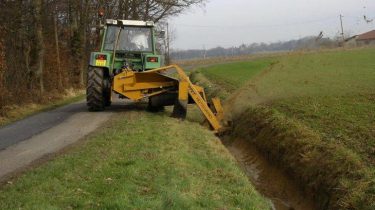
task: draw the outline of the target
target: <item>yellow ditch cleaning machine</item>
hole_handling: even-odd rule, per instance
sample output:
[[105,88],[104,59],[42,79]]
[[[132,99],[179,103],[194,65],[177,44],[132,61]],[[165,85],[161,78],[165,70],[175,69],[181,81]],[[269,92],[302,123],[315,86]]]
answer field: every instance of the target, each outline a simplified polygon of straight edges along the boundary
[[[213,97],[211,105],[208,102],[203,88],[193,84],[183,70],[178,65],[164,66],[164,60],[163,56],[157,54],[155,43],[158,35],[154,29],[154,22],[119,20],[107,20],[105,25],[101,27],[101,47],[100,51],[91,53],[90,63],[88,71],[87,94],[87,104],[90,111],[103,111],[105,107],[111,105],[112,93],[118,94],[120,98],[129,99],[135,102],[143,101],[148,98],[148,106],[151,111],[157,111],[161,110],[166,106],[174,106],[172,117],[185,118],[186,116],[188,104],[196,104],[204,115],[211,126],[216,133],[221,133],[225,130],[225,126],[223,122],[223,109],[219,99]],[[173,70],[176,74],[171,74]]]

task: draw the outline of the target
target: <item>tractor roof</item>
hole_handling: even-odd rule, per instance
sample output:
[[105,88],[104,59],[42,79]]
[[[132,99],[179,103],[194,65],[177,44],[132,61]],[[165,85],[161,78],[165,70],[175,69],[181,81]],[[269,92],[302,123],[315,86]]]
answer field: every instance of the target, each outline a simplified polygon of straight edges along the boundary
[[155,25],[153,21],[145,21],[129,20],[121,20],[107,19],[106,22],[107,25],[117,25],[122,23],[122,25],[131,26],[153,26]]

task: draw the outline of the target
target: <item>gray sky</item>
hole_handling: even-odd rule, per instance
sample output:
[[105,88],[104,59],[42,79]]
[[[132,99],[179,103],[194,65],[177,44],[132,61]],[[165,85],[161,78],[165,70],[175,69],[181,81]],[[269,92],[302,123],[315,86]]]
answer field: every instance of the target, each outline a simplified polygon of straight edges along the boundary
[[295,39],[310,35],[318,35],[320,31],[323,31],[325,36],[334,37],[340,30],[339,14],[343,14],[344,30],[353,34],[357,34],[369,31],[375,29],[375,20],[368,25],[364,20],[363,15],[367,15],[369,19],[375,19],[375,0],[210,0],[204,8],[195,7],[177,17],[172,18],[170,21],[176,37],[172,45],[173,49],[194,49],[211,48],[219,46],[227,47],[258,42],[267,42],[265,43]]

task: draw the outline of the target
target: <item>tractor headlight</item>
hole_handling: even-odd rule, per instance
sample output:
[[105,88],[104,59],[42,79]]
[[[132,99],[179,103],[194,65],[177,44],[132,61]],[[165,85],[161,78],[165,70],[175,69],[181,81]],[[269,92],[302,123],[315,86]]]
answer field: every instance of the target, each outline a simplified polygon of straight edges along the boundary
[[156,63],[158,63],[158,59],[159,61],[158,57],[148,57],[147,60],[147,62]]
[[96,60],[107,60],[107,55],[99,54],[96,55]]

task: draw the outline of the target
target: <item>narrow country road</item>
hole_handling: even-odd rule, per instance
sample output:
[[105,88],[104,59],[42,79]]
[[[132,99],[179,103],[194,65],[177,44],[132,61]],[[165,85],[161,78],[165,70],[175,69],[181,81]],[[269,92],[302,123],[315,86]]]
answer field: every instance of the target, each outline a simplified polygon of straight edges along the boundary
[[124,111],[128,108],[125,101],[115,101],[113,105],[104,112],[88,112],[85,102],[80,102],[68,105],[49,111],[37,114],[9,125],[0,128],[0,181],[6,179],[9,175],[22,169],[46,155],[55,153],[81,139],[101,126],[113,116],[117,111]]
[[86,112],[86,108],[84,103],[77,103],[58,108],[55,110],[45,112],[38,114],[4,127],[0,128],[0,151],[10,146],[30,138],[61,123],[73,115],[79,113]]

